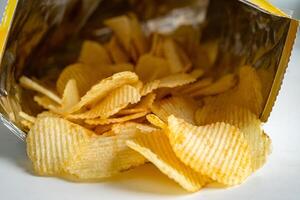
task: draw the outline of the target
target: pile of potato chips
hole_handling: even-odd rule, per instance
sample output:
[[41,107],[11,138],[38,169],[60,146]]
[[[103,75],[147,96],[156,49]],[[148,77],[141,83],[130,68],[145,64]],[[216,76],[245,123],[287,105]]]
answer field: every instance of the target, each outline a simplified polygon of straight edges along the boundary
[[[55,91],[42,82],[23,76],[19,81],[23,88],[35,91],[34,101],[43,108],[43,112],[34,117],[20,111],[21,124],[28,130],[27,141],[27,153],[33,164],[34,170],[38,175],[63,177],[72,180],[88,181],[102,179],[149,162],[188,191],[195,192],[210,183],[216,182],[229,186],[240,184],[255,171],[264,165],[271,150],[271,141],[262,129],[259,118],[263,105],[261,82],[256,70],[250,66],[242,66],[231,73],[213,73],[218,51],[218,41],[211,41],[201,44],[191,42],[190,34],[178,34],[163,35],[156,33],[146,36],[135,16],[131,14],[108,19],[104,23],[113,33],[109,41],[105,44],[89,41],[83,43],[78,62],[65,67],[57,79]],[[193,27],[181,28],[189,33]],[[200,55],[195,57],[195,53]]]

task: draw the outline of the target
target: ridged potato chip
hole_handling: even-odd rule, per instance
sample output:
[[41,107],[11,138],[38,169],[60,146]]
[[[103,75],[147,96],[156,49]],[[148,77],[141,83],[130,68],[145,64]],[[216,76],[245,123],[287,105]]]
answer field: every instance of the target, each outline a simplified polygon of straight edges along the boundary
[[150,93],[159,88],[160,82],[160,80],[153,80],[155,81],[151,81],[145,84],[144,85],[142,89],[141,90],[141,95],[144,96]]
[[28,89],[33,90],[42,94],[48,97],[55,102],[59,104],[61,104],[61,98],[55,94],[55,93],[48,89],[36,82],[32,80],[25,76],[22,76],[19,80],[21,86]]
[[157,33],[153,33],[152,38],[152,40],[150,52],[151,55],[159,57],[163,57],[164,56],[163,43],[164,39],[163,41],[163,36]]
[[64,68],[64,69],[59,76],[59,77],[56,83],[56,88],[58,92],[58,93],[62,95],[64,91],[66,85],[69,80],[72,79],[76,80],[79,92],[79,95],[82,96],[95,84],[100,80],[107,77],[110,74],[106,73],[102,73],[102,72],[97,70],[97,68],[93,67],[81,63],[77,63],[68,66]]
[[185,85],[191,83],[195,82],[197,78],[193,75],[192,75],[185,73],[179,73],[177,74],[173,74],[160,79],[159,89],[160,88],[166,87],[169,88],[173,88]]
[[171,145],[175,153],[181,161],[196,171],[211,178],[220,183],[231,186],[232,185],[236,185],[241,183],[252,173],[251,157],[249,148],[247,143],[239,129],[228,124],[222,123],[217,123],[204,126],[194,126],[184,121],[173,116],[170,116],[168,120],[168,128],[167,130]]
[[153,132],[158,130],[158,129],[153,127],[146,124],[144,124],[133,122],[127,122],[123,123],[119,123],[112,125],[111,131],[116,135],[123,134],[133,134],[144,133],[148,133]]
[[166,58],[169,64],[171,73],[178,73],[187,71],[189,68],[189,66],[185,66],[178,51],[178,46],[173,39],[169,38],[165,38],[163,43],[164,55]]
[[196,82],[186,85],[185,85],[181,87],[176,90],[176,93],[185,94],[189,95],[194,93],[197,92],[197,91],[209,86],[213,83],[213,79],[209,77],[210,78],[204,78]]
[[129,17],[128,17],[124,15],[116,17],[115,17],[104,21],[104,24],[113,30],[114,33],[124,48],[125,48],[126,52],[130,52],[130,50],[132,35],[131,25]]
[[163,173],[176,182],[187,191],[195,192],[202,188],[205,185],[210,182],[209,178],[198,173],[182,163],[176,156],[171,147],[169,143],[169,139],[160,131],[149,134],[145,134],[132,140],[127,141],[127,145],[134,150],[138,152],[144,156],[148,160],[152,163]]
[[168,62],[164,58],[156,57],[150,54],[143,54],[139,59],[137,63],[136,69],[135,69],[137,74],[141,80],[145,83],[161,78],[168,75],[169,73],[169,66]]
[[204,69],[208,69],[212,67],[215,63],[217,59],[219,48],[219,42],[216,40],[211,40],[199,45],[198,47],[194,49],[195,53],[195,55],[193,58],[194,63],[196,67]]
[[197,90],[192,93],[191,96],[196,97],[207,96],[211,95],[215,95],[226,92],[235,86],[237,82],[235,75],[231,74],[229,74],[222,77],[214,83],[206,87]]
[[72,112],[75,112],[79,110],[83,107],[87,105],[90,105],[98,102],[106,96],[113,90],[123,85],[128,84],[133,84],[137,82],[138,82],[138,77],[135,73],[126,71],[124,72],[120,72],[113,75],[112,76],[102,80],[91,88],[80,100],[80,102],[72,108]]
[[162,129],[166,129],[167,128],[167,124],[163,121],[157,116],[154,114],[148,114],[146,117],[146,118],[150,124],[151,123],[153,125]]
[[70,79],[67,83],[65,87],[65,89],[63,93],[62,99],[62,103],[61,108],[62,112],[67,112],[74,106],[79,102],[80,98],[78,89],[77,84],[75,79]]
[[265,145],[263,131],[261,127],[261,123],[257,116],[251,112],[247,109],[236,106],[232,106],[214,105],[207,105],[197,111],[195,115],[197,125],[201,126],[222,121],[223,122],[228,123],[235,126],[239,128],[248,144],[251,154],[252,159],[251,161],[253,170],[256,170],[263,166],[264,162],[262,160],[266,161],[267,158],[265,152]]
[[53,112],[57,113],[57,109],[60,105],[53,101],[49,98],[46,96],[34,96],[34,101],[39,105],[45,109],[49,110]]
[[238,75],[239,73],[239,82],[237,86],[231,90],[223,94],[221,94],[215,97],[206,98],[205,100],[206,104],[211,103],[215,105],[219,104],[224,106],[229,105],[236,105],[242,107],[247,108],[257,116],[261,115],[263,99],[261,89],[261,83],[259,78],[255,69],[250,66],[244,66],[239,69]]
[[131,30],[132,38],[132,42],[136,49],[138,54],[138,57],[144,54],[148,51],[148,46],[147,41],[143,32],[141,26],[138,21],[136,16],[134,14],[130,14],[129,16],[130,20]]
[[139,112],[141,113],[137,113],[120,117],[119,117],[104,119],[99,118],[95,119],[89,119],[85,120],[86,123],[92,125],[102,125],[114,123],[119,123],[129,121],[131,120],[140,118],[148,114],[148,112]]
[[65,163],[65,170],[71,175],[76,177],[81,180],[95,180],[104,178],[112,176],[120,172],[140,165],[145,163],[145,158],[138,153],[131,149],[126,145],[126,140],[136,137],[135,135],[125,135],[121,134],[116,136],[100,136],[94,139],[90,142],[85,144],[81,151],[74,153],[73,157]]
[[195,124],[195,121],[194,116],[196,111],[199,107],[199,105],[192,99],[184,97],[170,97],[160,100],[156,101],[152,106],[151,108],[152,112],[165,122],[167,122],[169,115],[173,115],[179,118],[183,119],[189,123],[194,124]]
[[140,102],[137,103],[133,105],[130,105],[130,107],[119,111],[117,114],[118,115],[125,115],[132,114],[140,112],[144,112],[149,111],[152,105],[153,104],[156,97],[156,95],[155,93],[151,93],[141,98]]
[[83,42],[83,43],[79,57],[79,62],[83,63],[87,65],[94,66],[98,67],[99,65],[103,66],[112,64],[108,53],[104,47],[99,43],[92,41],[87,40]]
[[118,42],[115,36],[113,36],[107,46],[106,46],[111,57],[114,63],[119,64],[124,63],[128,63],[130,59],[126,52],[122,49],[118,43]]
[[76,124],[70,122],[61,118],[53,117],[43,117],[37,119],[35,124],[30,130],[26,139],[27,145],[27,153],[31,161],[32,161],[35,173],[42,175],[53,175],[64,176],[64,165],[67,160],[77,152],[81,152],[81,147],[89,141],[89,137],[91,137],[94,133]]
[[141,97],[139,92],[136,88],[129,85],[125,85],[118,88],[113,91],[105,98],[94,107],[90,110],[87,111],[83,113],[70,115],[68,117],[72,119],[91,119],[95,118],[106,119],[111,116],[117,113],[128,105],[138,103]]

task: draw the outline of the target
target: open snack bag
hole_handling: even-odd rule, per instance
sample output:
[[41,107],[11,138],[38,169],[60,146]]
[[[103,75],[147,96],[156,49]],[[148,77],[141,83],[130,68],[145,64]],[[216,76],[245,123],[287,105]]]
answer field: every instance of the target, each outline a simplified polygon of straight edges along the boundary
[[226,1],[212,0],[102,0],[31,1],[21,0],[9,0],[0,25],[0,108],[2,121],[17,136],[26,142],[28,156],[37,175],[46,176],[55,176],[74,181],[99,181],[147,163],[151,164],[187,191],[196,192],[208,184],[216,182],[226,187],[241,184],[253,173],[265,164],[271,151],[271,140],[261,125],[267,121],[279,91],[292,49],[299,23],[265,0],[230,0]]

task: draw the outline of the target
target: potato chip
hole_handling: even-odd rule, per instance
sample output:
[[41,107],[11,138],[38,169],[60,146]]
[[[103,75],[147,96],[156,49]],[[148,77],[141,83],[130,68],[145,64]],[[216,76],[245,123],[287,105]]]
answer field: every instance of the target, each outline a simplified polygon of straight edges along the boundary
[[144,85],[142,89],[141,90],[141,96],[144,96],[150,93],[159,88],[160,84],[160,80],[153,80],[155,81],[151,81],[145,84]]
[[169,74],[169,66],[168,62],[164,58],[156,57],[150,54],[143,54],[139,59],[135,70],[140,79],[145,83],[161,78]]
[[191,96],[196,97],[205,96],[214,95],[218,94],[223,93],[234,87],[236,85],[237,81],[236,77],[232,74],[227,74],[219,79],[214,83],[204,88],[198,90],[191,94]]
[[169,64],[170,69],[171,73],[177,73],[184,72],[188,69],[183,62],[179,54],[178,49],[179,48],[175,42],[170,38],[165,38],[163,45],[164,52],[164,56],[165,56]]
[[116,136],[100,136],[94,139],[89,143],[85,144],[81,151],[74,153],[74,157],[65,163],[65,168],[67,172],[81,180],[95,180],[111,176],[123,171],[145,163],[145,158],[138,153],[126,146],[126,140],[136,137],[135,135],[125,135],[121,134]]
[[129,85],[125,85],[118,88],[113,91],[97,105],[90,110],[87,111],[83,113],[70,115],[69,118],[74,119],[91,119],[96,118],[105,119],[117,113],[122,109],[126,107],[127,105],[132,104],[139,102],[141,97],[138,90],[135,88]]
[[128,17],[124,15],[120,16],[108,19],[104,21],[104,24],[113,30],[113,31],[120,42],[127,52],[130,52],[131,43],[132,35],[131,23],[129,17]]
[[197,68],[208,69],[212,67],[215,63],[217,59],[218,55],[219,47],[219,42],[216,40],[211,40],[199,45],[195,50],[194,49],[195,53],[193,59],[194,63]]
[[148,133],[153,132],[158,130],[158,129],[148,125],[134,122],[126,122],[124,123],[119,123],[112,125],[111,131],[114,132],[115,135],[124,134],[133,134],[144,133]]
[[104,47],[99,43],[92,41],[87,40],[83,43],[79,58],[79,62],[91,66],[96,66],[96,67],[100,65],[108,65],[112,64],[108,53]]
[[32,90],[33,90],[42,94],[48,97],[52,100],[59,104],[61,104],[62,99],[53,92],[36,82],[32,80],[25,76],[22,76],[19,80],[20,83],[22,87]]
[[140,56],[146,53],[148,49],[148,46],[147,41],[140,25],[138,21],[136,16],[134,14],[130,14],[129,16],[130,20],[131,32],[132,42],[136,49],[138,54],[138,56]]
[[147,95],[143,97],[142,97],[141,101],[136,104],[132,105],[129,106],[129,107],[122,110],[117,113],[117,115],[123,115],[132,114],[140,112],[144,112],[149,110],[154,102],[155,98],[156,98],[156,94],[155,93],[151,93]]
[[171,37],[176,41],[186,50],[187,54],[192,55],[194,52],[196,47],[199,43],[201,38],[201,28],[200,26],[186,25],[180,25],[175,31],[171,33]]
[[44,117],[50,117],[59,118],[62,116],[60,115],[59,114],[47,111],[44,111],[40,113],[37,115],[38,120],[39,119],[40,119]]
[[226,185],[234,185],[239,184],[245,180],[252,172],[250,151],[247,143],[239,129],[228,124],[223,123],[217,123],[204,126],[194,126],[184,121],[173,116],[170,116],[168,120],[168,129],[167,129],[171,145],[175,153],[181,161],[196,171]]
[[189,71],[192,67],[192,63],[190,59],[185,52],[185,51],[178,46],[177,47],[177,51],[179,55],[181,62],[183,66],[183,70],[184,72]]
[[102,125],[114,123],[119,123],[129,121],[131,120],[140,118],[146,115],[149,112],[139,112],[141,113],[137,113],[130,115],[128,115],[120,117],[104,119],[99,118],[95,119],[88,119],[84,121],[88,124],[95,125]]
[[[128,63],[130,59],[128,55],[126,53],[120,46],[115,36],[113,36],[107,46],[106,46],[111,57],[114,63],[119,64],[124,63]],[[129,71],[131,71],[130,69]]]
[[90,105],[98,102],[106,96],[113,90],[123,85],[136,83],[138,81],[138,77],[135,73],[125,71],[127,72],[123,72],[117,73],[113,75],[112,76],[102,80],[91,88],[81,99],[79,103],[73,107],[72,111],[75,112],[79,110],[83,107],[87,105]]
[[64,69],[59,76],[59,77],[56,83],[56,88],[58,92],[58,93],[62,95],[64,91],[66,85],[69,80],[72,79],[76,80],[77,85],[78,87],[79,95],[82,96],[95,84],[100,80],[110,75],[109,73],[101,73],[103,72],[97,70],[97,68],[86,65],[80,63],[76,63],[68,66],[64,68]]
[[63,119],[54,117],[44,117],[42,118],[38,118],[36,122],[29,132],[26,140],[27,144],[27,153],[29,157],[33,164],[34,170],[37,174],[42,175],[64,175],[63,167],[64,163],[72,156],[77,152],[81,151],[81,147],[88,142],[93,133],[87,129]]
[[184,97],[170,97],[155,102],[151,108],[152,112],[165,122],[167,122],[169,115],[173,115],[179,118],[183,119],[189,123],[194,124],[195,124],[195,121],[194,116],[196,111],[199,107],[199,105],[192,99]]
[[160,80],[159,88],[167,87],[168,88],[173,88],[185,85],[196,81],[196,78],[192,75],[190,75],[186,73],[179,73],[177,74],[173,74],[165,77],[161,79]]
[[170,145],[167,137],[162,132],[162,131],[158,131],[150,134],[145,134],[139,137],[132,140],[127,141],[127,145],[134,150],[138,152],[144,156],[148,160],[156,166],[161,172],[165,174],[171,179],[172,179],[184,188],[185,190],[193,192],[197,191],[207,184],[210,180],[209,178],[198,173],[193,170],[187,166],[186,166],[177,158]]
[[35,123],[36,119],[36,118],[24,112],[20,111],[19,114],[19,115],[22,119],[32,123]]
[[259,78],[255,69],[250,66],[244,66],[239,69],[239,82],[237,86],[231,90],[223,94],[221,94],[215,97],[207,98],[205,100],[206,104],[211,103],[215,105],[236,105],[242,107],[247,108],[258,117],[261,113],[263,104],[262,106],[263,99],[261,91],[261,83]]
[[159,57],[163,57],[164,53],[163,46],[163,41],[164,41],[162,36],[157,33],[153,33],[152,40],[152,42],[150,52],[151,55]]
[[255,165],[259,167],[262,166],[266,163],[267,159],[272,152],[272,142],[269,136],[264,132],[263,132],[262,136],[263,144],[263,148],[261,150],[265,153],[260,154],[260,157],[256,158],[256,162],[257,164]]
[[130,85],[132,86],[138,90],[140,93],[143,87],[143,82],[142,81],[138,81]]
[[254,171],[260,168],[264,163],[261,161],[265,155],[265,148],[263,136],[263,132],[261,127],[261,123],[255,114],[251,113],[248,109],[245,109],[240,107],[234,106],[212,105],[207,105],[202,108],[198,110],[195,115],[197,125],[205,125],[221,121],[238,127],[243,134],[245,139],[248,143],[251,155],[252,161],[251,159],[252,167]]
[[65,88],[62,99],[62,103],[61,108],[62,112],[67,112],[74,106],[78,103],[80,99],[79,92],[77,86],[76,80],[74,79],[70,79],[67,83],[65,87]]
[[160,128],[164,129],[168,128],[167,127],[166,123],[159,118],[159,117],[154,114],[148,114],[146,117],[149,122],[153,125]]
[[213,79],[209,77],[210,78],[204,78],[196,82],[183,86],[177,89],[179,90],[175,91],[182,94],[192,94],[196,92],[197,92],[197,91],[209,86],[213,83]]
[[39,105],[45,109],[49,110],[53,112],[57,113],[57,108],[61,105],[59,105],[46,96],[34,96],[34,101]]

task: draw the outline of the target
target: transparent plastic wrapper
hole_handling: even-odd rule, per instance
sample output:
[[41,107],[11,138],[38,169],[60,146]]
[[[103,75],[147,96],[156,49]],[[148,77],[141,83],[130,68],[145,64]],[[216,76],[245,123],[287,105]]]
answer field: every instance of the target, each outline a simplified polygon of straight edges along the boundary
[[[31,99],[31,93],[24,93],[17,83],[18,78],[23,74],[40,78],[51,86],[64,67],[74,62],[78,56],[82,42],[86,39],[94,40],[100,42],[108,41],[112,32],[104,26],[103,21],[112,17],[130,13],[135,13],[143,26],[143,30],[148,35],[155,31],[165,34],[171,34],[186,26],[192,27],[194,33],[191,37],[190,45],[212,41],[218,41],[219,49],[214,62],[218,64],[211,72],[218,71],[219,73],[234,72],[240,65],[252,65],[259,73],[262,81],[263,107],[260,113],[261,121],[267,121],[279,91],[294,43],[298,26],[298,21],[291,18],[265,0],[230,0],[226,1],[214,0],[146,0],[142,1],[134,0],[43,0],[37,1],[15,0],[3,0],[6,8],[0,22],[0,105],[1,119],[8,128],[17,136],[22,139],[26,138],[26,133],[22,131],[21,125],[18,113],[22,110],[31,114],[37,114],[39,109]],[[201,52],[192,52],[188,47],[186,51],[197,58]]]

